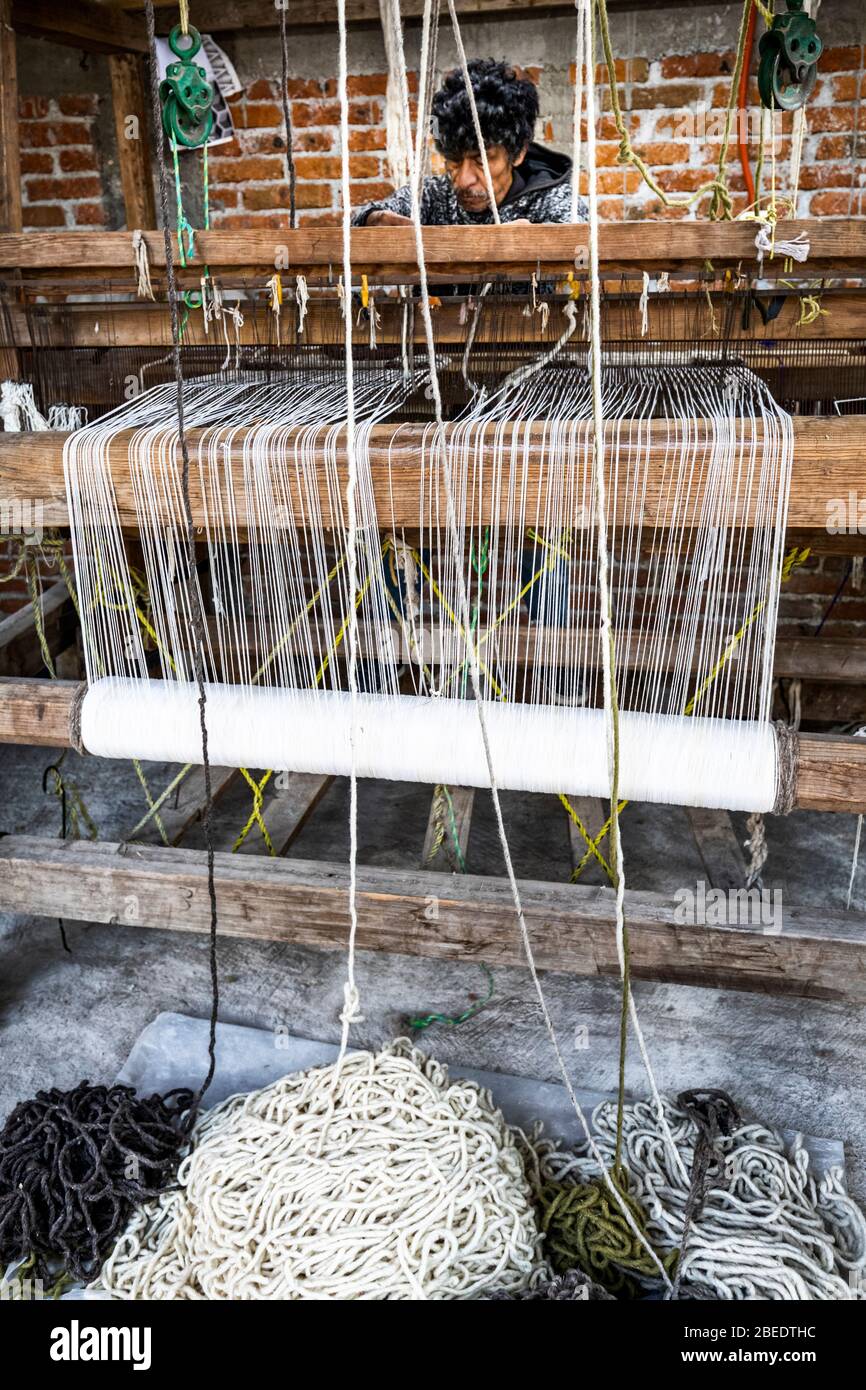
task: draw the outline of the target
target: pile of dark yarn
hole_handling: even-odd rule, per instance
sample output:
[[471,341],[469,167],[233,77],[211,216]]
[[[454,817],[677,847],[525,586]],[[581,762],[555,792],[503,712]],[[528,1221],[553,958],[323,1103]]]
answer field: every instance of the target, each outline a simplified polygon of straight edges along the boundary
[[486,1301],[525,1301],[544,1300],[567,1301],[616,1301],[616,1299],[600,1285],[594,1282],[583,1272],[575,1269],[538,1286],[515,1293],[501,1292],[493,1292]]
[[107,1252],[122,1231],[133,1207],[159,1194],[172,1184],[180,1157],[189,1140],[193,1092],[183,1089],[139,1099],[131,1087],[92,1085],[85,1080],[71,1091],[45,1090],[14,1108],[0,1133],[0,1273],[11,1261],[25,1260],[36,1275],[47,1276],[59,1268],[67,1277],[86,1282],[96,1275]]

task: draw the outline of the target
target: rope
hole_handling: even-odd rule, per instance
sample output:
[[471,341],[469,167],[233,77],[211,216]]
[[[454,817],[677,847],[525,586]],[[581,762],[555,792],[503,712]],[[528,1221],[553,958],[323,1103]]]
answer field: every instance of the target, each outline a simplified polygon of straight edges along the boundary
[[95,1276],[105,1254],[121,1232],[133,1207],[164,1191],[173,1178],[186,1136],[183,1119],[194,1099],[191,1091],[177,1090],[164,1097],[137,1098],[132,1088],[96,1086],[84,1081],[71,1091],[46,1090],[14,1107],[0,1134],[0,1267],[21,1259],[46,1276],[53,1261],[61,1261],[63,1275],[85,1282]]
[[711,193],[710,218],[732,217],[732,200],[727,183],[726,171],[740,76],[743,67],[749,16],[753,0],[744,0],[740,31],[716,176],[685,198],[673,198],[662,189],[644,160],[633,148],[622,112],[615,70],[615,60],[610,35],[606,0],[597,0],[600,33],[607,67],[612,113],[620,141],[618,162],[635,166],[643,180],[665,207],[689,209]]
[[293,149],[293,134],[290,105],[288,95],[288,61],[287,16],[288,2],[286,0],[278,5],[279,15],[281,61],[281,92],[286,148],[286,158],[289,187],[290,215],[290,228],[295,229],[297,224],[296,201],[296,174]]

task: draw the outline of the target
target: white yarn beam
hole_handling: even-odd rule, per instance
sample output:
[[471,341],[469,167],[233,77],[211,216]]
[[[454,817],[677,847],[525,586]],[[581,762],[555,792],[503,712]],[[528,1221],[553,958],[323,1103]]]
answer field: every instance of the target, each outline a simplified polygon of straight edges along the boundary
[[[772,811],[777,795],[776,734],[767,722],[620,714],[621,764],[620,794],[628,799],[748,811]],[[312,692],[211,685],[207,686],[209,751],[215,765],[277,768],[349,776],[352,766],[352,702],[347,691]],[[359,693],[354,755],[358,777],[491,787],[473,701],[396,695],[388,700]],[[553,793],[575,786],[591,797],[610,793],[604,710],[483,702],[498,784],[508,790]],[[103,679],[89,688],[82,705],[81,735],[88,752],[102,756],[196,764],[201,756],[196,687],[191,683]]]

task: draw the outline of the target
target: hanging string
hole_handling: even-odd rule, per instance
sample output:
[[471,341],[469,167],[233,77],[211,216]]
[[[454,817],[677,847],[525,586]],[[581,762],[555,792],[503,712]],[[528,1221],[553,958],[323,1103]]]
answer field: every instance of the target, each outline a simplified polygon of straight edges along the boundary
[[[182,461],[181,489],[184,521],[186,532],[186,558],[189,586],[195,597],[191,616],[195,640],[192,656],[195,680],[197,686],[205,789],[205,800],[201,818],[206,847],[208,891],[210,910],[209,958],[212,998],[209,1024],[208,1065],[205,1077],[196,1094],[191,1113],[195,1113],[212,1081],[216,1065],[216,1028],[219,1010],[219,985],[217,951],[218,920],[216,895],[212,820],[213,792],[208,750],[204,658],[206,621],[196,580],[195,534],[190,494],[190,462],[184,422],[184,384],[180,345],[178,294],[168,207],[168,179],[163,138],[157,136],[158,185],[163,227],[169,312],[171,324],[178,439]],[[153,0],[145,0],[146,25],[150,60],[150,87],[154,130],[158,133],[162,130],[159,90],[159,72]]]
[[448,7],[460,64],[462,70],[466,92],[470,108],[487,190],[493,224],[500,225],[500,218],[489,164],[484,136],[481,125],[467,59],[455,7],[454,0],[448,0]]
[[[350,706],[349,912],[350,926],[347,956],[347,977],[344,987],[344,1005],[340,1017],[342,1027],[339,1062],[345,1057],[351,1025],[362,1020],[359,995],[355,975],[355,949],[358,925],[357,898],[358,800],[356,753],[358,709],[357,655],[358,643],[357,606],[358,582],[358,522],[356,505],[358,476],[355,430],[353,331],[351,303],[351,195],[350,172],[346,0],[338,0],[339,57],[338,82],[340,105],[343,281],[346,289],[343,307],[346,406],[345,425],[347,467],[346,505],[347,511],[347,566],[349,611],[348,630],[348,675]],[[338,1064],[335,1077],[341,1072]]]
[[[478,651],[471,629],[469,600],[462,566],[458,565],[456,577],[459,612],[469,656],[472,687],[502,854],[529,970],[544,1023],[570,1101],[592,1152],[597,1152],[587,1119],[577,1098],[540,982],[504,823],[481,693]],[[435,357],[435,345],[417,183],[412,180],[412,217],[418,266],[421,304],[430,368],[430,388],[434,406],[439,455],[442,465],[448,527],[453,543],[459,544],[454,487],[445,432],[443,410]],[[670,1287],[666,1271],[644,1236],[602,1160],[603,1181],[632,1231],[646,1248],[664,1281]],[[409,107],[401,33],[399,37],[404,104]],[[589,23],[588,2],[583,1]],[[588,121],[593,115],[588,103]]]
[[289,189],[290,228],[295,229],[297,224],[296,205],[296,173],[293,148],[293,133],[290,104],[288,93],[288,59],[287,18],[288,0],[277,0],[279,15],[281,61],[281,95],[284,125],[284,132]]

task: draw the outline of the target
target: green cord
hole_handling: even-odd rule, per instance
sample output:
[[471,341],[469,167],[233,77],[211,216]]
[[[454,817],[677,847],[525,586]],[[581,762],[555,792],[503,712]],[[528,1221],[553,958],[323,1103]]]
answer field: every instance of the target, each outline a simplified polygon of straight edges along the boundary
[[489,1003],[494,993],[494,982],[492,973],[486,964],[480,963],[488,979],[488,992],[484,998],[475,1002],[461,1014],[453,1017],[443,1014],[434,1013],[421,1017],[408,1019],[408,1026],[417,1031],[422,1031],[436,1023],[452,1026],[460,1025],[475,1015]]

